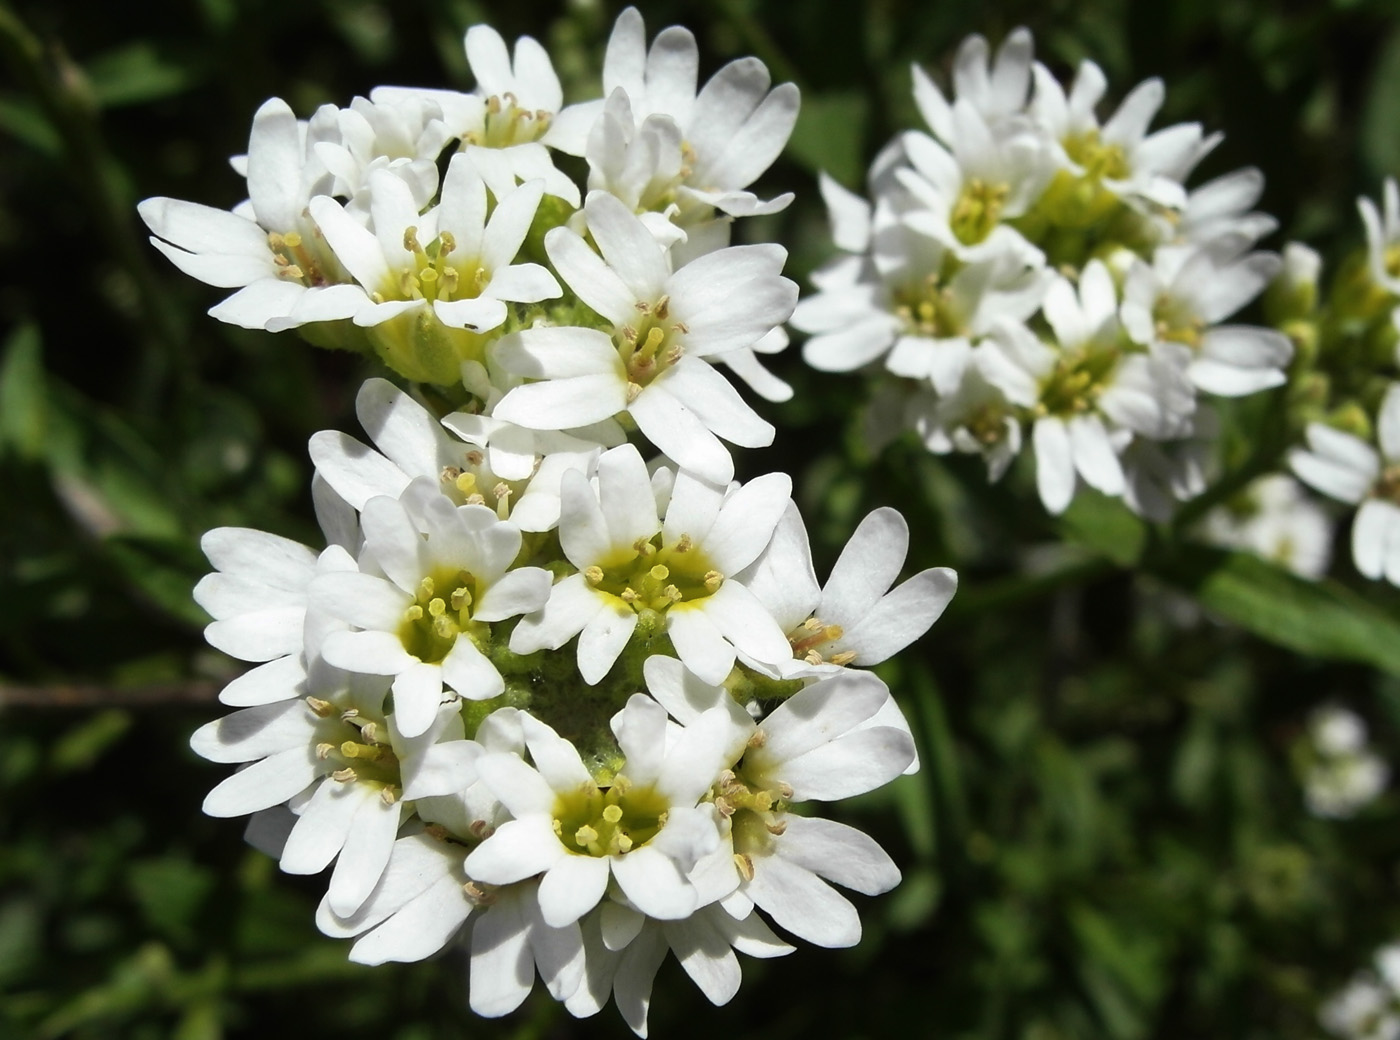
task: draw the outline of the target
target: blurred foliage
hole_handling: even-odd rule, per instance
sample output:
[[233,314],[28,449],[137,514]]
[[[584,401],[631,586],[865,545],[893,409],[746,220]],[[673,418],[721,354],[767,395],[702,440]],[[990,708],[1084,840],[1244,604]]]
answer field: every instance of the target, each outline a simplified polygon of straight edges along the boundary
[[[432,1037],[619,1035],[615,1012],[576,1024],[542,994],[499,1023],[467,1012],[460,950],[428,964],[361,969],[313,928],[318,879],[291,878],[241,842],[236,824],[202,818],[198,803],[220,774],[186,750],[187,736],[216,706],[122,698],[151,684],[228,676],[232,665],[203,649],[189,590],[205,568],[197,537],[216,524],[256,526],[314,542],[304,442],[317,428],[349,429],[362,362],[219,324],[201,314],[220,294],[176,273],[146,244],[133,204],[155,194],[231,206],[241,190],[224,157],[242,152],[254,107],[276,93],[303,114],[385,83],[469,86],[460,33],[475,20],[546,42],[573,97],[589,90],[616,7],[592,0],[488,6],[464,0],[154,1],[141,5],[0,3],[0,126],[6,154],[0,178],[0,790],[0,1036],[21,1038]],[[1316,1003],[1400,930],[1400,798],[1391,791],[1354,821],[1309,818],[1288,759],[1311,707],[1338,696],[1368,716],[1377,746],[1393,761],[1400,741],[1400,604],[1393,590],[1304,584],[1256,561],[1188,547],[1104,501],[1084,500],[1057,524],[1042,516],[1022,468],[992,488],[972,461],[935,459],[903,443],[873,460],[859,446],[852,381],[805,371],[793,350],[777,366],[799,391],[778,413],[778,444],[739,461],[745,472],[792,471],[822,567],[870,507],[898,505],[916,532],[909,566],[956,565],[963,591],[924,643],[884,669],[920,733],[924,769],[851,808],[905,868],[905,884],[883,900],[860,900],[868,935],[859,947],[745,964],[746,984],[729,1007],[710,1010],[673,962],[661,971],[651,1019],[654,1035],[1002,1038],[1313,1037]],[[1284,226],[1335,262],[1361,239],[1352,200],[1400,169],[1400,13],[1391,1],[1047,0],[971,5],[835,0],[644,3],[651,31],[677,21],[696,31],[709,70],[749,52],[804,89],[804,117],[765,189],[799,193],[787,213],[754,221],[750,236],[787,242],[798,279],[829,255],[816,170],[859,188],[864,164],[895,130],[918,123],[908,89],[911,60],[942,77],[962,36],[1031,26],[1040,58],[1064,76],[1085,56],[1105,67],[1117,98],[1149,74],[1169,84],[1162,121],[1196,120],[1228,134],[1199,177],[1257,164],[1269,177],[1263,204]],[[1235,462],[1268,464],[1280,449],[1264,402],[1235,416]],[[58,696],[74,682],[111,697]]]

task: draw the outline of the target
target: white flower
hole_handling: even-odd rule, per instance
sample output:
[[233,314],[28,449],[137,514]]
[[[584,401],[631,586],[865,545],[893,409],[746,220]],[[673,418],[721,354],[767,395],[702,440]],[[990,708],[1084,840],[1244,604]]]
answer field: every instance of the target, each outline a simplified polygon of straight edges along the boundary
[[1319,1020],[1325,1029],[1346,1040],[1397,1040],[1400,1036],[1400,1013],[1396,1007],[1395,993],[1369,976],[1352,980],[1343,990],[1327,1000],[1319,1010]]
[[398,500],[383,496],[371,499],[364,507],[365,550],[361,567],[369,563],[375,570],[323,575],[310,594],[323,611],[356,627],[357,631],[336,632],[326,639],[322,652],[332,664],[359,674],[393,676],[394,710],[401,732],[418,737],[432,723],[445,687],[470,700],[487,700],[502,693],[504,680],[478,644],[488,644],[491,623],[537,609],[549,594],[549,572],[535,566],[511,569],[521,544],[521,531],[482,505],[456,505],[436,490],[436,482],[418,478]]
[[1379,451],[1359,438],[1314,421],[1306,427],[1307,450],[1294,448],[1287,457],[1294,474],[1318,491],[1340,501],[1360,505],[1353,523],[1351,543],[1354,563],[1360,573],[1373,580],[1383,577],[1392,584],[1400,584],[1400,506],[1397,502],[1397,487],[1400,481],[1400,384],[1392,384],[1384,397],[1377,423]]
[[1144,345],[1160,339],[1185,344],[1194,354],[1188,373],[1199,390],[1225,396],[1241,396],[1284,384],[1286,367],[1293,354],[1291,341],[1279,331],[1255,326],[1218,324],[1260,294],[1282,267],[1277,254],[1248,251],[1251,239],[1241,234],[1227,234],[1200,245],[1162,246],[1155,251],[1151,265],[1138,261],[1128,271],[1123,287],[1122,322],[1133,340]]
[[[762,62],[750,56],[733,61],[716,73],[697,93],[698,50],[692,33],[676,25],[661,31],[647,51],[644,19],[634,6],[620,13],[609,39],[603,67],[603,94],[610,99],[619,88],[624,91],[637,133],[646,134],[650,125],[665,140],[674,135],[685,163],[672,175],[682,212],[706,205],[737,217],[778,211],[791,202],[791,194],[764,203],[744,189],[770,166],[785,146],[797,118],[800,94],[794,84],[782,84],[769,91],[770,77]],[[669,171],[674,162],[667,157],[664,168]]]
[[726,1004],[738,990],[742,974],[735,952],[766,959],[789,954],[795,948],[779,939],[755,913],[738,920],[718,905],[706,905],[684,919],[659,921],[644,916],[618,903],[605,903],[582,922],[586,964],[585,978],[565,1006],[576,1017],[587,1017],[600,1011],[611,994],[628,1026],[640,1037],[647,1037],[647,1016],[654,977],[668,952],[673,952],[684,970],[713,1004]]
[[1400,188],[1393,177],[1387,177],[1383,187],[1383,214],[1369,198],[1358,198],[1358,206],[1366,231],[1369,274],[1374,282],[1392,295],[1400,295],[1400,251],[1396,248],[1400,243]]
[[836,800],[871,791],[900,775],[915,758],[912,735],[899,725],[880,724],[891,696],[882,682],[870,672],[844,671],[800,690],[757,724],[736,706],[725,689],[698,683],[665,658],[652,657],[646,667],[648,686],[670,713],[688,727],[722,707],[734,732],[731,740],[743,752],[719,782],[717,808],[731,822],[732,856],[717,861],[717,870],[739,886],[721,905],[741,919],[754,904],[771,915],[779,926],[814,944],[830,947],[853,945],[861,936],[860,922],[853,906],[827,884],[827,880],[870,895],[887,891],[901,880],[897,867],[874,841],[852,827],[786,812],[789,802]]
[[559,533],[563,553],[578,572],[556,582],[543,609],[522,619],[511,635],[510,648],[518,654],[557,648],[578,635],[577,658],[581,675],[590,685],[599,682],[618,658],[644,614],[670,637],[678,656],[696,673],[716,683],[728,675],[738,653],[774,665],[791,654],[780,628],[746,586],[740,574],[763,552],[790,498],[791,482],[785,474],[769,474],[727,493],[681,470],[660,520],[650,475],[637,450],[628,444],[603,454],[598,463],[596,492],[579,473],[565,473],[561,486],[562,512]]
[[761,671],[784,678],[800,675],[824,675],[844,665],[870,667],[887,659],[923,635],[941,615],[957,589],[957,575],[949,568],[929,568],[894,586],[909,549],[909,527],[898,511],[884,506],[866,515],[844,547],[824,587],[819,587],[813,569],[807,532],[795,505],[789,504],[770,544],[745,577],[746,584],[787,634],[793,655],[776,669],[758,662],[747,662]]
[[1304,494],[1298,482],[1283,474],[1272,474],[1256,480],[1240,494],[1239,500],[1212,510],[1202,521],[1202,533],[1207,541],[1223,547],[1243,550],[1277,563],[1303,577],[1315,580],[1324,576],[1330,561],[1333,526],[1326,512]]
[[695,721],[668,748],[666,711],[646,694],[635,694],[613,720],[613,729],[625,759],[604,788],[587,770],[574,746],[546,725],[525,714],[521,719],[533,767],[512,755],[484,755],[475,763],[481,778],[513,816],[467,856],[466,871],[473,879],[486,884],[509,884],[540,874],[538,902],[543,920],[556,929],[573,923],[599,903],[612,879],[635,909],[655,919],[677,919],[689,916],[699,906],[699,895],[687,874],[720,843],[714,806],[697,804],[715,782],[727,753],[730,719],[720,708]]
[[332,252],[323,245],[307,209],[310,197],[332,191],[334,178],[314,152],[316,143],[338,140],[337,109],[325,105],[309,123],[299,123],[288,104],[274,97],[261,106],[253,119],[245,168],[250,200],[233,212],[170,198],[150,198],[139,204],[138,212],[154,234],[151,243],[186,274],[212,285],[240,290],[209,311],[217,319],[248,328],[264,328],[272,320],[285,317],[297,306],[314,307],[321,296],[334,300],[347,276]]
[[335,179],[327,194],[347,199],[347,209],[361,217],[367,217],[370,210],[369,175],[376,170],[391,169],[409,186],[420,209],[430,201],[438,188],[437,158],[452,135],[444,125],[439,107],[429,99],[407,98],[380,104],[357,96],[348,108],[337,110],[338,140],[321,140],[311,145],[315,155]]
[[469,157],[459,154],[451,160],[438,205],[423,214],[402,182],[387,172],[371,173],[373,232],[360,225],[336,201],[323,195],[310,201],[310,210],[330,247],[358,284],[358,297],[343,296],[337,313],[309,315],[297,308],[286,324],[346,317],[371,331],[371,342],[391,366],[410,378],[447,385],[459,383],[461,361],[482,359],[485,341],[479,334],[497,329],[509,316],[507,302],[530,303],[560,295],[558,283],[541,265],[514,262],[540,201],[543,183],[531,180],[502,196],[488,215],[486,184]]
[[613,196],[593,191],[585,206],[590,231],[601,249],[601,258],[573,231],[557,227],[546,236],[546,249],[555,267],[577,296],[609,323],[609,328],[535,327],[502,339],[494,350],[502,368],[535,381],[509,391],[493,410],[493,416],[533,429],[566,429],[586,426],[626,412],[651,442],[681,466],[719,483],[733,478],[733,461],[720,439],[751,448],[771,444],[774,428],[754,412],[708,360],[754,344],[791,314],[797,287],[779,273],[787,253],[773,244],[733,247],[710,253],[671,273],[664,253],[638,218]]
[[[1000,132],[1009,125],[1014,129],[1020,126],[1018,118],[1024,114],[1030,89],[1033,58],[1033,41],[1030,31],[1021,26],[1008,35],[990,61],[990,47],[985,37],[977,34],[968,36],[960,46],[955,59],[953,75],[954,97],[969,104],[994,131]],[[950,145],[956,136],[953,105],[917,64],[912,67],[914,98],[921,114],[935,135]]]
[[370,96],[377,103],[401,103],[407,99],[424,99],[439,106],[450,135],[460,138],[499,198],[518,180],[543,179],[545,191],[575,206],[579,204],[578,190],[568,176],[554,168],[547,149],[554,148],[571,155],[583,155],[587,134],[601,108],[601,101],[564,106],[561,85],[547,52],[533,37],[523,36],[516,41],[513,58],[500,34],[487,25],[470,26],[463,40],[467,58],[478,84],[472,93],[405,87],[377,87]]
[[[399,497],[415,478],[431,478],[455,504],[485,504],[524,531],[546,531],[557,525],[559,514],[559,479],[566,468],[589,472],[600,449],[597,445],[565,433],[532,431],[477,415],[455,412],[439,422],[420,404],[385,379],[372,378],[363,384],[356,398],[356,413],[378,451],[339,431],[321,431],[312,436],[308,450],[318,472],[344,501],[359,511],[374,496]],[[611,440],[610,431],[589,431]]]
[[902,138],[903,150],[914,168],[895,171],[900,183],[927,208],[910,212],[907,217],[910,226],[930,235],[949,247],[961,261],[986,260],[1010,251],[1032,265],[1041,263],[1044,254],[1004,221],[1021,216],[1037,201],[1054,171],[1041,140],[1031,132],[998,137],[969,102],[960,99],[952,108],[952,136],[947,150],[928,135],[913,130]]
[[[329,906],[342,917],[356,913],[379,881],[405,811],[404,796],[413,797],[412,780],[423,772],[424,756],[442,739],[464,746],[461,717],[447,706],[418,740],[405,739],[382,711],[385,683],[361,683],[349,690],[249,707],[199,728],[191,738],[192,749],[215,763],[252,763],[215,787],[205,799],[203,811],[213,816],[244,816],[288,801],[296,818],[280,850],[281,869],[296,874],[318,873],[336,859],[327,897]],[[450,754],[460,775],[451,782],[471,783],[475,778],[460,754]],[[440,772],[449,764],[442,756],[429,770]]]

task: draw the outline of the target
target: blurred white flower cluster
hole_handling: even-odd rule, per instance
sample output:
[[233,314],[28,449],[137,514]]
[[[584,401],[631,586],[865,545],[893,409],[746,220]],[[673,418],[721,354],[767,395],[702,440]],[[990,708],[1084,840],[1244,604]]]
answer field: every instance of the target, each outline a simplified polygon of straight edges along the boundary
[[1034,449],[1038,490],[1047,511],[1061,513],[1082,485],[1122,499],[1137,512],[1158,520],[1203,488],[1203,456],[1216,429],[1200,393],[1239,397],[1282,384],[1294,347],[1279,331],[1230,321],[1280,273],[1281,258],[1253,247],[1276,223],[1253,209],[1264,184],[1258,170],[1243,169],[1189,189],[1185,181],[1220,138],[1190,123],[1149,131],[1165,93],[1158,79],[1139,84],[1105,120],[1097,114],[1108,83],[1099,67],[1086,59],[1067,90],[1033,56],[1031,35],[1020,28],[993,55],[981,35],[967,38],[956,57],[951,98],[915,66],[913,96],[930,131],[902,132],[880,153],[870,170],[868,202],[827,178],[822,183],[840,256],[812,277],[817,293],[799,303],[791,323],[809,335],[803,356],[814,368],[835,373],[867,368],[880,376],[871,411],[871,438],[880,443],[911,427],[930,451],[979,453],[997,480],[1028,439]]
[[[834,885],[876,895],[900,881],[897,866],[865,833],[816,815],[811,804],[864,793],[918,767],[911,730],[885,685],[868,670],[926,632],[956,591],[954,572],[930,568],[897,585],[910,542],[907,524],[889,508],[868,515],[820,585],[786,474],[737,483],[728,445],[766,445],[774,433],[714,366],[718,360],[772,398],[785,392],[753,355],[783,344],[780,328],[797,299],[778,245],[727,246],[730,218],[779,209],[746,190],[786,143],[798,97],[751,58],[729,64],[697,91],[697,45],[686,29],[667,28],[647,46],[641,17],[630,8],[618,20],[606,53],[603,102],[565,106],[547,54],[527,37],[510,53],[493,29],[472,27],[465,46],[479,85],[473,94],[388,87],[302,123],[277,99],[261,107],[243,160],[250,200],[231,213],[162,198],[142,204],[157,246],[186,272],[238,291],[213,310],[218,318],[272,331],[297,326],[317,342],[369,349],[406,380],[434,385],[418,397],[381,378],[364,383],[356,407],[370,443],[330,430],[312,437],[313,495],[328,545],[322,552],[258,530],[217,528],[202,543],[214,569],[196,588],[212,646],[254,665],[220,695],[236,712],[198,729],[191,744],[204,758],[240,767],[207,796],[208,814],[250,817],[248,837],[293,873],[331,872],[317,923],[363,963],[421,960],[455,941],[470,949],[470,1006],[485,1016],[513,1011],[541,978],[551,996],[582,1017],[614,999],[629,1026],[644,1036],[653,977],[669,951],[715,1004],[729,1000],[741,982],[737,953],[770,958],[792,949],[768,924],[824,947],[855,944],[861,922]],[[553,165],[551,149],[585,157],[587,194]]]
[[1322,507],[1306,495],[1298,481],[1285,474],[1271,474],[1255,480],[1229,502],[1212,510],[1202,521],[1201,534],[1205,540],[1220,547],[1249,552],[1310,580],[1320,579],[1327,571],[1331,558],[1333,524]]
[[1314,815],[1332,818],[1348,818],[1376,799],[1389,781],[1389,766],[1369,748],[1366,724],[1359,715],[1338,705],[1328,704],[1317,708],[1308,719],[1307,740],[1298,755],[1307,807]]
[[1338,993],[1324,1003],[1319,1012],[1320,1022],[1327,1031],[1344,1040],[1396,1040],[1400,1035],[1400,944],[1393,943],[1376,951],[1375,970],[1362,970]]

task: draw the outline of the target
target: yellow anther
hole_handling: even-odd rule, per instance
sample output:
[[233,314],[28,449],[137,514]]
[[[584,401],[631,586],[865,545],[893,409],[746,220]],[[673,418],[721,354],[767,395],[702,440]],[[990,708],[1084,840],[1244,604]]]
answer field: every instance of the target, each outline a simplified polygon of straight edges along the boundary
[[499,96],[492,95],[486,99],[486,107],[488,115],[499,115],[502,109],[502,102]]
[[643,387],[639,384],[629,381],[626,386],[626,401],[630,404],[641,394]]
[[496,511],[499,518],[503,520],[507,518],[509,513],[509,501],[512,494],[512,490],[509,485],[504,482],[499,482],[493,490],[497,503]]
[[644,557],[651,556],[656,552],[656,548],[649,539],[643,537],[636,540],[632,546],[637,555]]
[[629,325],[622,328],[621,333],[624,340],[629,343],[633,343],[637,340],[638,334],[636,329]]
[[443,292],[449,295],[455,294],[458,288],[459,280],[459,275],[457,269],[451,266],[445,266],[441,272],[441,277]]
[[815,650],[810,650],[804,655],[803,660],[812,665],[819,665],[825,662],[819,652]]
[[305,700],[307,705],[311,711],[319,717],[324,718],[329,717],[334,711],[334,707],[329,701],[309,695]]
[[844,666],[854,661],[857,655],[856,651],[843,651],[833,655],[830,659],[830,662],[835,665]]
[[472,493],[466,497],[465,504],[474,505],[485,505],[485,498],[479,493]]
[[619,595],[622,600],[629,604],[635,603],[639,597],[635,590],[629,587],[625,587]]
[[617,824],[622,819],[623,811],[619,805],[613,804],[607,806],[603,809],[602,816],[605,821],[612,824]]
[[371,744],[379,744],[383,742],[379,740],[379,724],[372,721],[365,724],[361,729],[361,736],[364,741]]
[[328,758],[331,753],[336,749],[334,743],[324,742],[316,744],[315,752],[318,759],[324,760]]
[[357,775],[354,768],[346,767],[331,774],[332,778],[339,783],[346,783],[357,779]]
[[447,256],[455,250],[456,246],[455,238],[450,231],[442,231],[439,236],[439,243],[438,256],[441,257]]
[[752,860],[750,856],[742,853],[734,854],[734,860],[736,867],[745,881],[752,881],[754,874],[754,868]]
[[405,615],[406,619],[410,621],[416,621],[422,618],[424,613],[422,607],[416,603],[407,608]]
[[597,830],[586,824],[578,828],[575,834],[575,840],[578,845],[583,846],[587,846],[598,841],[599,836]]
[[723,816],[727,818],[732,817],[735,811],[735,807],[725,798],[722,796],[716,798],[713,804],[718,812]]
[[822,627],[822,622],[815,616],[811,616],[803,622],[802,627],[809,631],[814,631]]
[[632,848],[633,844],[632,840],[627,834],[617,834],[614,838],[614,843],[620,853],[627,853]]
[[443,599],[439,597],[435,597],[428,603],[427,610],[430,615],[435,618],[443,616],[446,610],[446,604]]
[[458,467],[452,466],[448,466],[443,468],[440,474],[440,480],[445,483],[453,483],[459,479],[462,474],[462,470]]
[[662,597],[672,603],[677,603],[682,601],[684,597],[683,594],[675,584],[668,584],[662,591]]
[[669,570],[665,565],[657,564],[651,568],[649,572],[650,576],[658,581],[664,580],[670,576]]
[[279,250],[285,246],[285,237],[280,233],[272,231],[267,234],[267,240],[270,248],[275,251]]
[[769,832],[775,835],[781,835],[787,830],[787,821],[784,819],[780,820],[768,821],[765,825]]
[[762,747],[766,744],[767,738],[766,730],[760,729],[756,729],[747,741],[747,746],[752,749],[757,749]]
[[690,331],[688,325],[685,323],[677,320],[673,325],[674,330],[682,334],[686,334]]
[[402,240],[404,249],[409,252],[416,253],[422,253],[422,248],[417,237],[417,229],[414,225],[405,229]]
[[459,612],[469,607],[472,601],[472,597],[470,591],[464,587],[459,587],[452,592],[451,597],[451,606],[453,610]]
[[712,593],[716,591],[720,586],[723,580],[723,575],[713,569],[706,572],[703,579],[703,582],[707,590]]
[[584,569],[583,574],[587,583],[591,585],[598,585],[604,578],[604,573],[601,567],[596,565],[592,565]]
[[781,798],[785,800],[792,800],[794,793],[793,787],[785,782],[779,781],[777,785],[778,792]]
[[761,812],[766,812],[770,810],[774,804],[774,800],[768,792],[764,791],[760,791],[755,794],[753,799],[755,808]]
[[396,788],[389,786],[384,786],[380,792],[380,798],[383,803],[387,805],[394,805],[398,800],[399,796]]
[[296,265],[290,263],[286,266],[279,269],[278,276],[293,280],[301,280],[304,276],[302,269]]
[[418,591],[419,598],[426,599],[431,599],[435,594],[435,584],[432,576],[426,576],[421,580]]
[[431,823],[424,826],[424,832],[430,837],[439,841],[445,841],[449,833],[445,827],[439,824]]
[[683,534],[672,549],[677,553],[684,553],[689,551],[693,548],[694,542],[689,534]]
[[656,303],[654,311],[654,315],[657,320],[665,320],[669,315],[669,295],[663,295]]
[[469,832],[476,838],[483,841],[494,833],[494,828],[484,820],[477,819],[471,822],[468,828]]
[[458,630],[450,619],[445,616],[434,617],[433,626],[434,634],[443,639],[453,639],[457,634]]
[[469,465],[474,466],[479,466],[484,459],[484,455],[481,451],[473,449],[467,452],[465,457]]

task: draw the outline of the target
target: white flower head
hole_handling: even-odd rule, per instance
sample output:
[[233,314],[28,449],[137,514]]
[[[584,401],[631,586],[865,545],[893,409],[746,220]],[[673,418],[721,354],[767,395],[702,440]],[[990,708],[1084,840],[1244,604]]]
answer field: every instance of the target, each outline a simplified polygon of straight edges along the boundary
[[1382,209],[1378,210],[1374,202],[1366,197],[1358,199],[1358,207],[1366,230],[1368,265],[1372,280],[1391,295],[1400,295],[1400,241],[1400,188],[1393,177],[1388,177],[1384,183],[1382,195]]
[[504,193],[488,217],[486,185],[470,157],[458,153],[450,162],[438,205],[423,214],[400,180],[385,172],[371,174],[373,232],[359,224],[333,199],[323,196],[312,200],[309,207],[330,247],[358,284],[344,286],[337,311],[312,315],[294,311],[287,324],[346,317],[370,331],[370,340],[389,365],[409,378],[446,385],[459,383],[461,361],[483,359],[486,342],[482,335],[500,327],[509,316],[508,302],[531,303],[560,295],[555,278],[536,263],[514,263],[541,200],[542,182],[532,181]]
[[544,921],[555,928],[570,925],[599,903],[612,880],[635,908],[654,919],[676,919],[688,916],[699,906],[699,895],[687,874],[720,843],[714,806],[697,804],[717,779],[732,740],[730,714],[717,708],[690,726],[668,748],[666,711],[646,694],[636,694],[613,720],[613,729],[625,760],[604,787],[587,770],[574,746],[548,726],[525,714],[521,719],[533,767],[514,755],[485,755],[477,761],[477,772],[513,815],[466,858],[466,872],[484,884],[508,884],[541,874],[538,899]]
[[787,253],[773,244],[731,247],[705,255],[671,273],[664,252],[641,221],[623,203],[606,193],[592,192],[584,206],[590,230],[602,253],[599,257],[578,234],[566,228],[554,228],[544,240],[551,260],[568,286],[607,323],[605,328],[535,327],[503,338],[493,351],[496,360],[505,370],[534,381],[510,390],[493,409],[493,416],[535,430],[580,428],[627,412],[643,434],[677,464],[715,482],[727,481],[733,477],[733,462],[721,439],[752,448],[771,444],[774,428],[755,413],[708,360],[753,345],[792,314],[797,286],[779,274]]
[[396,720],[403,734],[414,737],[427,730],[447,689],[471,701],[497,697],[504,689],[502,677],[481,649],[490,641],[490,623],[538,609],[549,594],[549,572],[537,567],[512,567],[521,544],[521,531],[482,505],[456,505],[437,490],[435,481],[419,478],[397,499],[382,496],[371,499],[364,507],[365,548],[359,572],[324,575],[311,592],[323,611],[348,623],[356,630],[333,633],[322,650],[329,662],[356,674],[392,676]]
[[626,445],[605,452],[598,462],[596,491],[580,473],[565,473],[561,486],[562,508],[559,536],[565,557],[578,571],[555,583],[542,610],[523,619],[512,633],[510,647],[516,654],[556,648],[578,635],[577,659],[583,680],[594,685],[606,675],[630,640],[643,615],[670,638],[679,657],[697,674],[717,683],[729,674],[738,653],[774,665],[791,654],[781,628],[745,586],[742,573],[764,550],[789,500],[792,482],[783,474],[770,474],[728,492],[680,471],[661,519],[651,477],[636,448]]

